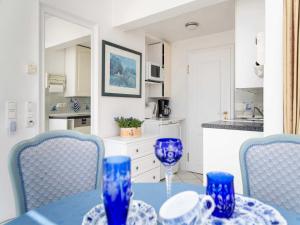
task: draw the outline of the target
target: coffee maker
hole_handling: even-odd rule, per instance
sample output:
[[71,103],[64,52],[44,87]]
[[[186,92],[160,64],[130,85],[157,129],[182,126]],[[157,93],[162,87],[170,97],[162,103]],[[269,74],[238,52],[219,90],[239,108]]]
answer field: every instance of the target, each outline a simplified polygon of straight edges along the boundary
[[158,104],[157,117],[162,118],[168,118],[171,113],[171,110],[169,106],[169,100],[165,99],[158,99]]

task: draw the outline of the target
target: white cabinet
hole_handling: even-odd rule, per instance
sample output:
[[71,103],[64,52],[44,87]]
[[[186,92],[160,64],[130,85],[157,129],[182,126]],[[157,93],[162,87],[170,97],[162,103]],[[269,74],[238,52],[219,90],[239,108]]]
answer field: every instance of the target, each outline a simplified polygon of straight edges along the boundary
[[265,22],[265,11],[264,13],[265,5],[264,7],[265,1],[263,0],[237,0],[236,4],[235,45],[235,88],[252,88],[263,87],[263,78],[258,77],[254,72],[254,68],[256,60],[256,48],[255,41],[256,35],[260,32],[264,32],[265,28],[264,26]]
[[68,119],[49,119],[49,131],[58,130],[67,130],[68,128]]
[[[165,120],[163,121],[161,120],[150,119],[145,121],[143,126],[144,130],[144,132],[151,134],[159,134],[159,137],[162,138],[168,137],[169,138],[180,138],[181,140],[181,123],[182,119],[175,119]],[[161,165],[160,176],[161,180],[165,178],[165,169],[163,165]],[[178,172],[179,168],[179,163],[178,163],[174,166],[173,170],[173,174],[174,173]]]
[[147,47],[147,61],[160,65],[162,68],[164,80],[163,84],[148,83],[149,96],[148,97],[158,98],[159,97],[171,97],[171,45],[167,42],[163,41],[158,43],[149,45]]
[[132,181],[137,182],[159,182],[160,178],[160,163],[156,157],[154,151],[154,145],[158,136],[154,135],[143,135],[142,137],[136,138],[123,138],[118,136],[116,137],[104,138],[105,150],[105,156],[124,155],[130,156],[132,160],[131,163],[131,171]]
[[171,97],[171,46],[169,43],[165,42],[164,43],[164,56],[163,54],[164,62],[163,72],[164,76],[164,91],[163,96],[166,97]]
[[207,128],[203,128],[203,163],[204,185],[206,185],[206,174],[211,171],[223,171],[228,172],[234,175],[234,181],[235,191],[240,194],[243,193],[243,190],[241,174],[239,158],[239,153],[241,145],[248,139],[253,138],[263,137],[263,132],[245,131],[239,130],[219,129]]
[[76,46],[65,49],[65,64],[66,84],[65,97],[82,96],[90,96],[91,90],[91,52],[89,48],[81,46]]

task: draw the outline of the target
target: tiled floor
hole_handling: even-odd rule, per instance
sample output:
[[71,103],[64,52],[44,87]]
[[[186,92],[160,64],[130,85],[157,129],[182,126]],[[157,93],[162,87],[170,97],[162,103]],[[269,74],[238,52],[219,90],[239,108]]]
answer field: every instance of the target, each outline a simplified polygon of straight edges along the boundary
[[[174,174],[172,180],[175,183],[182,183],[199,184],[203,184],[203,176],[204,175],[195,173],[184,171],[178,171],[178,173]],[[164,180],[161,181],[164,182]]]

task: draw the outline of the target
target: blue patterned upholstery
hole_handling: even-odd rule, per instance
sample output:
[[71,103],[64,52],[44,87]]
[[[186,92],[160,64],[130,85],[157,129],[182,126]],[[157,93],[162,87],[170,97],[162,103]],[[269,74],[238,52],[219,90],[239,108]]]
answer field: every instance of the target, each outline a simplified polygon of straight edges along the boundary
[[271,204],[277,205],[296,212],[300,213],[300,136],[280,135],[276,135],[269,137],[249,140],[243,144],[240,153],[240,158],[243,181],[244,193],[245,194]]
[[90,136],[71,131],[55,131],[39,135],[32,139],[21,142],[14,147],[11,154],[11,164],[12,177],[15,184],[17,202],[19,206],[19,212],[22,213],[27,211],[76,193],[88,191],[98,188],[101,180],[100,178],[102,167],[102,161],[104,153],[104,148],[101,140],[94,136]]

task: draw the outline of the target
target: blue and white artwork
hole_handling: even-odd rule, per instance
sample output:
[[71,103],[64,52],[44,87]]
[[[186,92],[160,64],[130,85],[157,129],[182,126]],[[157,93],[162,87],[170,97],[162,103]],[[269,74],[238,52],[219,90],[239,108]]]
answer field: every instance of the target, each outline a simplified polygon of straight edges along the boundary
[[128,88],[136,88],[136,77],[137,73],[136,68],[136,62],[134,59],[126,57],[112,53],[110,53],[110,73],[109,84],[113,86]]
[[103,40],[102,45],[102,96],[127,97],[138,98],[142,98],[142,53],[136,51],[122,46],[117,45],[113,43]]

